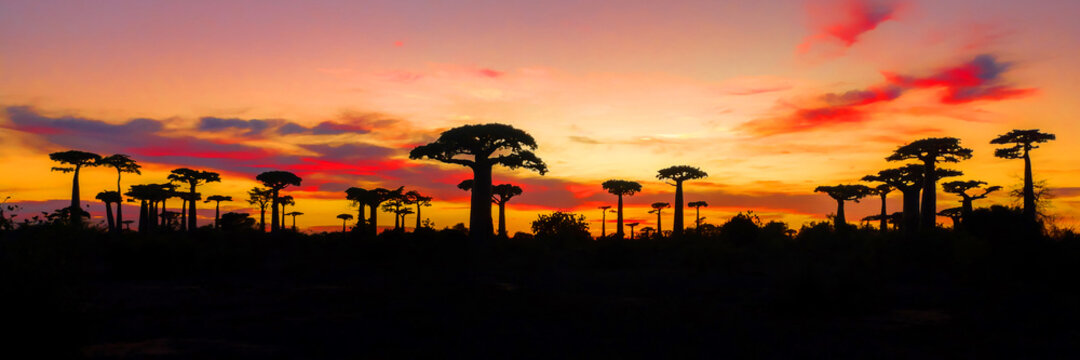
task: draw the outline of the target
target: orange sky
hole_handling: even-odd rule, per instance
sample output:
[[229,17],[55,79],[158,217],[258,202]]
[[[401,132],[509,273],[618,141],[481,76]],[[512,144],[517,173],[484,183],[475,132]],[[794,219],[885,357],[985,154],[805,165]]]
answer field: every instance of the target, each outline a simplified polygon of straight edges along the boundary
[[[1076,224],[1080,203],[1078,142],[1080,27],[1074,20],[1080,3],[1056,1],[899,1],[837,0],[718,4],[714,1],[663,3],[646,1],[529,3],[465,1],[440,4],[418,1],[292,3],[265,1],[165,2],[117,1],[90,2],[34,1],[0,3],[0,173],[0,194],[33,210],[59,208],[70,192],[70,176],[49,172],[48,152],[74,148],[103,154],[128,153],[145,166],[144,175],[127,177],[125,184],[164,182],[169,169],[185,166],[221,172],[223,180],[199,191],[242,198],[258,172],[275,169],[294,171],[305,179],[296,192],[299,227],[340,226],[339,213],[356,213],[343,198],[346,187],[407,187],[437,198],[423,213],[440,228],[467,221],[467,195],[453,186],[468,175],[461,167],[406,159],[409,148],[433,140],[441,130],[468,123],[502,122],[533,133],[550,170],[547,176],[496,169],[496,181],[520,184],[526,192],[509,204],[509,231],[526,231],[537,213],[560,209],[584,213],[599,233],[599,207],[615,201],[598,184],[611,177],[641,181],[646,191],[628,199],[627,218],[653,226],[647,203],[672,200],[672,188],[654,179],[657,169],[681,163],[700,167],[711,176],[687,184],[687,201],[709,201],[705,221],[718,224],[742,209],[797,225],[835,211],[832,199],[812,192],[815,186],[857,182],[860,177],[894,165],[883,160],[898,145],[929,136],[956,136],[975,151],[975,158],[953,166],[972,178],[1013,189],[1020,181],[1023,163],[993,158],[989,139],[1015,128],[1040,128],[1059,137],[1034,153],[1035,175],[1055,190],[1051,211],[1066,225]],[[83,200],[114,185],[113,171],[90,168],[81,179]],[[850,205],[849,220],[876,212],[876,198]],[[252,211],[245,202],[223,203],[223,211]],[[1013,203],[1003,193],[980,203]],[[939,207],[953,206],[954,197],[942,193]],[[392,216],[380,216],[381,225],[392,224]]]

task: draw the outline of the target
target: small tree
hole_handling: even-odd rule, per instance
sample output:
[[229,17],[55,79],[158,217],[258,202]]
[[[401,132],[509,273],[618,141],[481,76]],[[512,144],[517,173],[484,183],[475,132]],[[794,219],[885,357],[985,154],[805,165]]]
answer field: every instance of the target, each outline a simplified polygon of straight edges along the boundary
[[215,209],[215,228],[220,228],[220,202],[225,201],[233,201],[233,199],[229,196],[215,195],[214,195],[208,197],[203,203],[216,202]]
[[275,232],[279,229],[278,206],[280,203],[280,191],[289,186],[299,186],[303,180],[300,177],[290,172],[284,171],[270,171],[259,174],[255,179],[259,181],[271,191],[271,232]]
[[343,214],[345,213],[337,215],[337,219],[342,219],[343,223],[342,230],[343,233],[347,231],[347,221],[353,219],[353,215],[349,214]]
[[131,173],[141,175],[141,166],[137,164],[135,160],[131,159],[128,155],[120,154],[115,154],[102,158],[100,162],[102,166],[106,166],[114,168],[117,172],[117,193],[120,198],[117,203],[116,216],[116,226],[115,231],[120,232],[123,221],[123,217],[122,204],[124,200],[121,194],[121,178],[123,173]]
[[105,204],[107,221],[110,232],[116,232],[118,228],[114,220],[112,209],[112,204],[119,204],[121,197],[119,193],[115,191],[102,191],[97,194],[95,198],[101,201]]
[[1005,159],[1023,159],[1025,164],[1023,194],[1023,215],[1030,221],[1035,222],[1037,213],[1035,189],[1030,156],[1030,151],[1039,148],[1036,144],[1056,140],[1055,134],[1043,133],[1036,129],[1029,130],[1013,130],[992,140],[990,144],[1014,145],[1010,147],[996,149],[994,156]]
[[611,208],[611,206],[605,205],[606,206],[601,206],[597,208],[601,210],[602,216],[601,222],[602,228],[601,238],[606,237],[606,215],[607,211]]
[[846,223],[844,207],[844,201],[850,201],[859,202],[860,199],[868,195],[872,194],[872,189],[863,185],[846,185],[843,184],[834,186],[819,186],[813,191],[825,193],[837,201],[837,211],[834,219],[836,229],[846,227]]
[[187,210],[188,212],[187,219],[188,231],[193,231],[197,230],[196,207],[197,200],[194,200],[197,185],[213,182],[220,182],[220,175],[214,172],[195,170],[187,168],[179,168],[171,171],[171,175],[168,175],[168,179],[173,182],[183,183],[189,186],[189,202]]
[[292,229],[295,233],[297,231],[296,224],[296,216],[304,215],[304,213],[302,212],[295,211],[284,214],[292,217]]
[[265,223],[266,208],[273,200],[273,192],[269,189],[255,187],[248,191],[249,197],[247,201],[249,204],[258,206],[260,211],[259,230],[265,233],[266,229],[266,221]]
[[961,214],[965,217],[969,216],[973,210],[973,201],[976,200],[986,198],[988,194],[1000,190],[1002,186],[991,186],[983,189],[982,193],[973,195],[966,192],[970,190],[976,190],[988,183],[974,180],[966,181],[952,181],[941,184],[944,192],[954,194],[961,197]]
[[465,166],[472,170],[474,183],[471,195],[470,220],[470,237],[476,240],[489,239],[493,233],[491,217],[492,175],[492,166],[499,165],[513,169],[522,168],[535,171],[542,175],[547,172],[546,164],[531,151],[537,149],[537,144],[531,135],[510,125],[498,124],[485,124],[481,125],[467,125],[447,130],[434,142],[414,148],[410,153],[410,159],[430,158],[437,161]]
[[695,208],[695,228],[700,227],[702,219],[700,215],[700,207],[708,207],[708,203],[704,201],[698,201],[694,202],[691,202],[686,205]]
[[565,242],[587,240],[591,239],[589,232],[589,227],[583,215],[579,215],[558,211],[548,215],[540,214],[537,219],[532,224],[532,229],[537,239],[551,240]]
[[634,227],[638,226],[640,224],[637,222],[633,222],[631,223],[627,223],[626,226],[630,227],[630,240],[633,240],[634,232]]
[[941,210],[937,215],[950,218],[952,225],[953,229],[959,229],[962,223],[962,219],[964,216],[963,208],[959,207],[954,207]]
[[631,196],[642,190],[641,184],[633,181],[612,179],[602,183],[602,188],[608,192],[618,197],[617,208],[617,224],[616,237],[621,239],[624,235],[623,230],[623,221],[624,217],[623,206],[623,196]]
[[683,225],[683,182],[689,180],[699,179],[707,177],[707,173],[695,167],[684,165],[679,165],[662,169],[658,171],[657,178],[663,180],[671,180],[673,183],[668,184],[676,187],[674,211],[673,228],[672,233],[674,237],[678,237],[682,235],[684,226]]
[[84,212],[81,207],[79,184],[79,176],[81,168],[100,165],[101,156],[93,153],[74,150],[58,152],[48,154],[51,160],[70,166],[53,167],[51,171],[58,171],[64,173],[73,173],[70,213],[70,222],[74,225],[80,225],[82,222],[82,213]]
[[656,230],[657,234],[662,234],[662,229],[661,220],[662,210],[665,208],[670,207],[670,204],[665,202],[655,202],[650,205],[653,210],[648,213],[656,213],[657,217],[657,228]]
[[937,172],[937,162],[953,163],[972,158],[972,150],[960,146],[960,139],[949,137],[943,138],[929,138],[918,140],[898,148],[885,160],[892,161],[900,161],[914,159],[923,162],[925,180],[923,184],[919,225],[921,230],[932,229],[936,225],[935,217],[937,213],[936,206],[936,188],[937,180],[941,177]]
[[419,229],[422,227],[421,218],[421,208],[431,206],[431,202],[433,198],[429,196],[425,196],[421,195],[418,191],[412,190],[405,193],[406,202],[416,206],[416,218],[415,229]]

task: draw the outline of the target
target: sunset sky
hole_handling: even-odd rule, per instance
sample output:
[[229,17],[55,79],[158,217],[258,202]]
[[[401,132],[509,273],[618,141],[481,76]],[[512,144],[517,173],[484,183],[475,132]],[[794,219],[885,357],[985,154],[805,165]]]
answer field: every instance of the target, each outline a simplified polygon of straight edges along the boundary
[[[796,227],[835,212],[835,201],[813,190],[816,186],[858,182],[862,176],[902,164],[884,161],[895,147],[924,137],[955,136],[974,151],[973,159],[952,165],[970,178],[1011,189],[1021,184],[1023,162],[995,158],[989,140],[1012,129],[1041,129],[1059,138],[1032,153],[1036,178],[1054,190],[1050,211],[1064,225],[1080,225],[1080,27],[1078,1],[945,0],[941,1],[529,1],[0,1],[0,195],[24,206],[26,215],[67,206],[71,175],[50,171],[49,152],[76,149],[103,154],[128,153],[145,167],[142,176],[126,176],[126,185],[164,182],[169,169],[188,167],[222,173],[222,181],[201,187],[199,192],[245,198],[258,172],[288,170],[303,177],[303,186],[285,191],[296,198],[299,228],[340,231],[339,213],[356,213],[342,192],[350,186],[414,189],[436,198],[423,214],[441,228],[468,221],[468,195],[454,186],[471,175],[463,168],[427,160],[408,160],[409,149],[434,140],[442,130],[465,124],[499,122],[530,132],[540,145],[537,153],[549,166],[548,175],[496,168],[494,182],[518,184],[525,192],[508,204],[509,232],[526,231],[538,213],[562,209],[585,214],[598,235],[601,205],[614,205],[615,197],[602,191],[600,182],[614,178],[641,181],[645,191],[627,199],[627,219],[655,227],[648,203],[673,200],[673,188],[655,179],[658,168],[683,164],[701,167],[710,177],[686,183],[686,201],[707,200],[706,223],[721,223],[739,211],[752,210],[765,220],[781,219]],[[115,171],[93,167],[82,173],[82,198],[96,214],[105,208],[92,198],[98,191],[115,188]],[[876,198],[848,206],[849,221],[877,212]],[[1016,204],[1005,190],[975,205]],[[258,212],[242,200],[222,204],[223,211]],[[959,205],[954,195],[941,193],[938,209]],[[213,218],[212,204],[199,204],[203,225]],[[890,196],[890,211],[899,211],[899,192]],[[380,226],[393,225],[392,216],[380,215]]]

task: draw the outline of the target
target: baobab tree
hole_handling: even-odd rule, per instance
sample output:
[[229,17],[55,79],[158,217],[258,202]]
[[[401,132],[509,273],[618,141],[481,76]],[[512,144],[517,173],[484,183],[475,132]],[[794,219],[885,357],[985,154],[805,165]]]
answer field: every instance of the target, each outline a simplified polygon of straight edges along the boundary
[[123,154],[114,154],[105,157],[100,160],[100,165],[114,168],[117,172],[117,193],[120,198],[117,203],[116,216],[116,232],[120,232],[123,221],[123,217],[122,204],[124,200],[121,193],[121,178],[123,173],[132,173],[137,175],[141,175],[141,166],[127,155]]
[[249,197],[247,201],[249,204],[258,206],[260,211],[260,219],[259,223],[260,231],[266,232],[266,225],[265,218],[267,205],[272,204],[273,193],[270,189],[266,189],[257,187],[254,187],[247,192]]
[[110,232],[118,232],[116,224],[113,215],[112,206],[115,202],[118,206],[121,199],[119,192],[113,191],[102,191],[97,194],[95,198],[101,201],[105,204],[107,221],[108,227]]
[[[899,168],[889,169],[880,171],[875,175],[869,175],[862,178],[863,181],[874,182],[880,182],[891,186],[902,192],[901,227],[906,234],[912,235],[919,226],[920,218],[920,194],[923,188],[924,166],[920,164],[907,164]],[[936,169],[936,179],[963,175],[959,171],[948,169]]]
[[887,232],[888,228],[887,196],[891,192],[895,189],[893,186],[886,183],[882,183],[872,188],[872,194],[879,196],[881,203],[879,215],[874,219],[869,220],[879,220],[879,230],[882,232]]
[[278,202],[281,208],[280,212],[281,216],[280,228],[285,230],[285,218],[287,215],[285,210],[287,206],[295,206],[296,203],[294,198],[290,195],[286,195],[279,197]]
[[676,187],[672,236],[677,237],[682,235],[684,226],[683,225],[683,182],[690,180],[705,178],[708,174],[696,167],[685,165],[679,165],[673,166],[659,170],[656,178],[662,180],[669,180],[673,182],[668,184]]
[[813,191],[825,193],[832,198],[837,201],[837,210],[834,218],[835,228],[840,229],[847,226],[845,217],[844,202],[849,201],[859,202],[860,199],[872,193],[872,189],[864,185],[850,185],[843,184],[834,186],[819,186]]
[[[369,214],[368,225],[366,233],[373,237],[377,236],[377,215],[380,204],[389,200],[402,196],[404,187],[400,187],[395,190],[390,190],[383,188],[377,188],[369,190],[355,187],[353,187],[346,190],[346,198],[352,201],[361,208],[359,216],[362,219],[363,215],[363,208],[366,204]],[[358,220],[357,226],[360,226],[362,221]]]
[[255,179],[259,181],[271,191],[271,232],[276,232],[279,228],[279,218],[278,207],[280,199],[280,191],[290,186],[299,186],[303,180],[299,176],[287,171],[269,171],[258,174]]
[[406,202],[416,206],[416,212],[415,210],[416,218],[415,229],[421,229],[421,208],[431,206],[431,202],[433,198],[429,196],[424,196],[417,191],[411,190],[405,193]]
[[[650,233],[652,233],[655,229],[651,227],[646,226],[641,229],[643,233],[643,239],[647,239],[650,238]],[[660,234],[658,231],[657,234]]]
[[708,203],[704,201],[694,201],[696,202],[691,202],[686,205],[695,208],[695,228],[701,227],[700,207],[708,207]]
[[[491,199],[492,203],[498,206],[499,214],[499,222],[497,234],[501,237],[507,237],[505,214],[506,205],[510,199],[523,193],[523,190],[518,186],[510,184],[501,184],[493,186]],[[458,188],[467,191],[472,191],[474,182],[471,180],[465,180],[458,184]]]
[[649,213],[657,213],[657,234],[662,234],[662,229],[661,220],[662,210],[665,208],[670,207],[670,204],[665,202],[655,202],[650,205],[653,210]]
[[50,160],[69,166],[52,167],[51,171],[58,171],[64,173],[73,173],[72,188],[70,210],[70,222],[74,225],[80,225],[82,222],[82,215],[84,212],[81,207],[79,184],[79,178],[80,170],[84,167],[90,167],[100,165],[101,156],[93,153],[75,150],[68,151],[49,153]]
[[180,215],[180,229],[182,230],[187,228],[188,219],[187,208],[188,203],[201,201],[202,199],[201,193],[197,192],[193,194],[189,193],[179,192],[175,195],[182,200],[182,209]]
[[600,209],[602,213],[601,226],[602,224],[601,230],[602,228],[601,238],[607,237],[606,236],[606,214],[611,207],[612,206],[604,205],[606,206],[601,206],[597,208]]
[[294,232],[297,231],[296,224],[296,216],[304,215],[304,213],[302,212],[295,211],[284,214],[292,217],[292,229]]
[[617,224],[616,237],[621,239],[624,235],[623,230],[623,221],[624,217],[623,206],[623,196],[631,196],[642,190],[641,184],[633,181],[613,179],[602,182],[602,188],[608,192],[618,197],[617,208]]
[[395,214],[394,230],[397,231],[402,226],[400,221],[402,217],[400,211],[404,207],[407,205],[404,202],[404,195],[400,194],[399,196],[395,196],[391,198],[386,200],[386,202],[382,204],[381,208],[383,211]]
[[983,193],[977,194],[968,194],[967,191],[980,189],[984,185],[988,184],[983,181],[970,180],[966,181],[951,181],[942,184],[943,192],[954,194],[961,197],[961,213],[963,217],[967,217],[973,212],[973,201],[985,198],[991,193],[1000,190],[1002,186],[992,186],[981,189]]
[[336,216],[338,219],[342,219],[343,223],[342,231],[343,233],[347,231],[347,221],[353,219],[353,215],[344,213]]
[[637,222],[632,222],[630,223],[626,223],[626,226],[630,227],[630,240],[633,240],[634,232],[634,227],[638,226],[640,224]]
[[220,174],[213,172],[184,168],[179,168],[171,171],[167,178],[171,181],[188,185],[189,189],[189,195],[187,213],[187,231],[194,231],[197,229],[196,206],[197,200],[194,199],[196,191],[197,185],[213,182],[220,182]]
[[436,141],[413,149],[410,153],[410,159],[430,158],[437,161],[465,166],[472,170],[474,183],[471,195],[470,218],[470,237],[476,241],[489,240],[493,233],[491,216],[492,176],[492,166],[501,165],[511,169],[522,168],[544,175],[547,171],[547,165],[532,152],[538,147],[532,136],[525,132],[506,124],[482,124],[457,127],[443,132]]
[[947,217],[952,221],[952,225],[953,229],[959,229],[962,223],[963,213],[963,209],[960,207],[954,207],[941,210],[937,215]]
[[215,228],[220,228],[220,202],[225,201],[233,201],[232,197],[230,196],[216,195],[208,196],[204,203],[214,202],[216,203],[215,208]]
[[140,202],[140,210],[138,224],[138,233],[146,233],[149,229],[149,223],[148,219],[149,207],[148,202],[151,197],[149,193],[148,185],[131,185],[125,195],[132,199],[136,200]]
[[400,220],[400,229],[403,233],[406,230],[405,223],[407,215],[416,213],[409,208],[404,207],[394,211],[396,215]]
[[372,196],[369,190],[356,187],[350,187],[345,191],[347,200],[350,200],[352,204],[357,206],[358,210],[357,221],[356,228],[360,229],[361,233],[366,234],[365,220],[364,211]]
[[1041,132],[1037,129],[1029,130],[1013,130],[992,140],[990,144],[1012,144],[1012,147],[995,149],[995,156],[1004,159],[1023,159],[1025,166],[1024,172],[1023,199],[1023,216],[1034,223],[1037,216],[1035,187],[1032,172],[1032,168],[1030,156],[1030,151],[1039,148],[1036,144],[1056,140],[1056,135]]
[[937,172],[937,162],[953,163],[972,158],[972,150],[961,146],[959,139],[951,137],[944,138],[929,138],[918,140],[898,148],[885,160],[892,161],[901,161],[913,159],[923,162],[924,177],[922,193],[919,226],[921,231],[931,229],[936,225],[935,217],[937,213],[936,204],[936,190],[937,180],[941,177]]

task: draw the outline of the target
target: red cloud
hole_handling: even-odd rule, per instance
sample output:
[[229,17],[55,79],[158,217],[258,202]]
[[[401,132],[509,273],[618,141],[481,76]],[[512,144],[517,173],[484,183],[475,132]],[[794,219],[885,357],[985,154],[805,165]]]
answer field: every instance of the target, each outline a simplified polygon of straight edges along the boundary
[[476,72],[479,76],[491,78],[498,78],[506,74],[503,72],[487,68],[481,68],[476,70]]
[[861,122],[870,119],[874,104],[891,102],[910,90],[931,89],[941,89],[939,102],[944,105],[955,105],[978,101],[998,101],[1022,97],[1035,93],[1037,89],[1013,87],[1004,82],[1002,75],[1011,67],[1011,63],[1001,62],[993,55],[984,54],[960,65],[944,68],[926,77],[905,76],[890,72],[882,72],[886,83],[861,90],[854,90],[842,93],[830,93],[818,97],[816,105],[799,107],[790,113],[779,117],[756,120],[742,125],[741,129],[759,135],[769,135],[805,131],[836,124]]
[[802,54],[808,52],[815,43],[831,39],[837,40],[845,47],[849,47],[855,44],[861,35],[875,29],[883,22],[894,19],[902,3],[898,1],[860,0],[845,0],[839,3],[834,2],[827,8],[811,8],[809,14],[811,21],[820,24],[815,34],[809,36],[797,47]]

